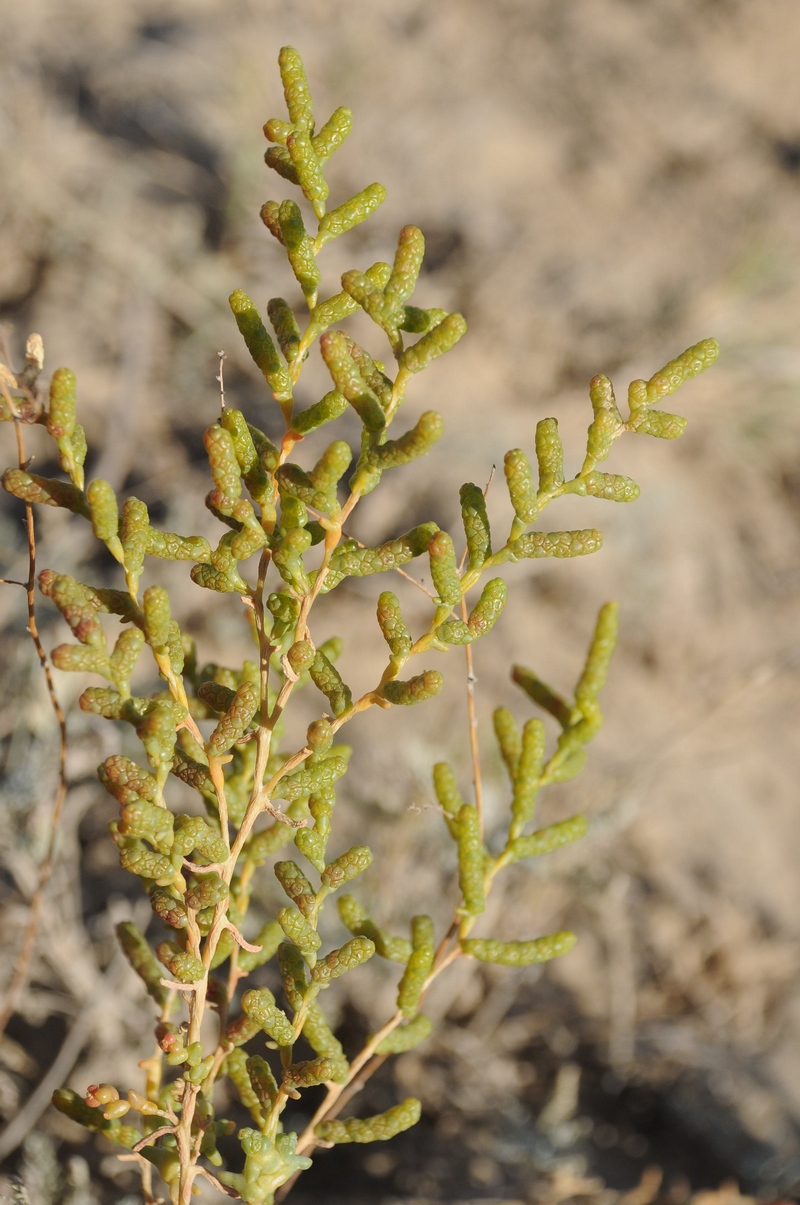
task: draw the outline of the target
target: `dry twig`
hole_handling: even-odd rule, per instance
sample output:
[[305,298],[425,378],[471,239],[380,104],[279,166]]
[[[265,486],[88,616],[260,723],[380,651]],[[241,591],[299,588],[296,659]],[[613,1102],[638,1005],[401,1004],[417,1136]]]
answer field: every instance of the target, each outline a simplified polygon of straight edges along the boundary
[[[57,839],[68,787],[66,762],[68,745],[66,720],[54,686],[49,660],[40,639],[35,606],[36,564],[36,535],[32,503],[25,502],[26,533],[28,548],[28,574],[25,584],[29,634],[34,645],[45,678],[49,699],[55,715],[59,730],[58,782],[52,808],[47,849],[39,869],[37,886],[31,899],[28,919],[21,947],[0,1014],[0,1034],[4,1031],[9,1020],[15,1011],[28,978],[40,927],[44,894],[54,871]],[[0,379],[0,388],[7,403],[15,415],[14,425],[19,467],[23,470],[27,462],[21,416],[4,379]],[[34,334],[28,341],[26,364],[39,353],[39,367],[41,367],[40,340]],[[35,401],[35,377],[31,390],[31,402]]]

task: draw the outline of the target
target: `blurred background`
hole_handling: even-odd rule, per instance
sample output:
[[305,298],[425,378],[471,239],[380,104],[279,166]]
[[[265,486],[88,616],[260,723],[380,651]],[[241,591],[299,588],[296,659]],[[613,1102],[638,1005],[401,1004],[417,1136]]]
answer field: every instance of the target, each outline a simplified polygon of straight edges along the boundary
[[[592,830],[578,846],[508,875],[484,930],[524,937],[568,924],[581,935],[576,950],[544,971],[460,968],[430,1002],[437,1034],[375,1077],[357,1107],[372,1112],[413,1091],[425,1104],[421,1127],[391,1145],[322,1154],[291,1197],[299,1202],[596,1201],[604,1205],[790,1197],[800,1189],[800,742],[797,738],[800,475],[800,12],[792,0],[342,0],[27,0],[0,13],[0,318],[18,363],[29,331],[43,334],[47,372],[64,363],[76,371],[93,475],[146,499],[157,524],[186,533],[215,531],[200,501],[207,487],[201,433],[218,412],[217,351],[225,349],[227,397],[269,433],[279,427],[227,310],[227,294],[242,286],[263,310],[270,295],[300,296],[257,211],[291,190],[263,166],[262,122],[284,111],[275,59],[286,41],[303,53],[321,120],[339,103],[354,109],[355,130],[329,170],[336,204],[375,179],[389,188],[377,218],[325,251],[323,281],[333,293],[342,270],[390,257],[402,224],[421,225],[429,247],[418,300],[465,313],[470,336],[410,390],[409,419],[431,406],[444,413],[448,435],[434,453],[364,506],[354,534],[378,541],[431,517],[455,531],[461,482],[484,483],[509,446],[532,448],[536,420],[557,415],[576,472],[589,416],[587,380],[604,371],[623,389],[704,336],[720,340],[721,361],[674,400],[691,425],[680,443],[624,439],[609,467],[641,482],[635,508],[577,499],[560,505],[552,526],[601,526],[606,546],[596,558],[516,566],[510,606],[476,665],[490,828],[501,829],[507,803],[489,715],[500,702],[530,714],[507,675],[519,661],[568,691],[577,675],[600,603],[621,599],[622,634],[588,771],[543,801],[543,822],[586,809]],[[77,711],[78,678],[60,676],[58,690],[69,711],[71,791],[32,978],[0,1049],[0,1145],[7,1172],[22,1172],[33,1204],[140,1201],[131,1167],[45,1105],[53,1088],[107,1079],[133,1087],[150,1044],[151,1008],[114,952],[113,923],[149,915],[106,834],[112,811],[93,774],[116,735]],[[470,787],[463,662],[451,653],[448,694],[388,729],[384,714],[365,718],[337,815],[340,841],[365,836],[390,858],[362,889],[379,922],[395,928],[423,909],[445,924],[452,908],[453,856],[434,806],[429,766],[446,757]],[[56,786],[57,734],[26,628],[21,590],[0,589],[3,670],[0,931],[6,979],[17,955]],[[382,645],[373,618],[374,583],[353,582],[321,606],[319,634],[344,634],[343,672],[356,689],[370,686]],[[246,629],[230,606],[191,587],[182,567],[155,565],[206,659],[247,654]],[[41,517],[39,564],[112,583],[115,572],[81,525],[56,512]],[[395,983],[387,971],[345,980],[334,1004],[346,1043],[354,1044],[390,1013]],[[0,563],[7,579],[27,572],[20,507],[2,496]],[[47,648],[65,639],[63,626],[43,599],[40,616]],[[303,403],[321,396],[324,372],[308,366]],[[491,513],[505,516],[502,480],[488,494]],[[14,462],[13,432],[3,429],[3,463]],[[31,438],[41,472],[51,452]],[[277,899],[266,881],[259,905]]]

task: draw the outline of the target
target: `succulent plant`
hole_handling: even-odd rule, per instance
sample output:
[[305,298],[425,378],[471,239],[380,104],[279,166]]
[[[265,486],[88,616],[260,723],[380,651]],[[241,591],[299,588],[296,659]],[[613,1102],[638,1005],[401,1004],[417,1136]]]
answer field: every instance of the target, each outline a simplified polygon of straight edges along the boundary
[[[266,122],[267,166],[301,191],[306,213],[295,200],[267,201],[260,212],[268,232],[283,246],[307,316],[281,297],[269,300],[264,318],[243,290],[230,295],[233,318],[284,420],[279,446],[227,404],[204,434],[212,485],[204,503],[223,526],[219,542],[158,530],[139,498],[118,499],[106,480],[85,481],[86,439],[76,416],[76,381],[67,368],[52,374],[48,403],[36,407],[29,377],[3,369],[0,419],[44,425],[55,441],[64,479],[43,478],[20,465],[4,472],[3,487],[27,506],[60,506],[85,519],[121,569],[118,589],[94,587],[55,570],[43,570],[38,585],[61,613],[74,638],[51,652],[58,670],[95,674],[106,683],[85,688],[79,702],[84,711],[133,728],[142,745],[142,765],[115,753],[99,767],[99,778],[120,809],[110,828],[123,867],[141,880],[164,936],[152,943],[130,921],[118,925],[119,944],[156,1005],[159,1054],[145,1062],[145,1083],[124,1096],[110,1083],[54,1094],[58,1110],[137,1154],[148,1176],[153,1166],[168,1186],[173,1205],[188,1205],[197,1175],[252,1205],[266,1205],[325,1145],[386,1140],[419,1121],[421,1103],[411,1098],[374,1117],[337,1117],[348,1086],[385,1056],[404,1052],[425,1040],[433,1027],[422,1010],[429,987],[458,957],[513,967],[543,962],[569,951],[576,937],[565,931],[519,940],[472,935],[497,875],[511,863],[547,854],[585,834],[582,815],[533,829],[540,790],[579,774],[602,721],[599,702],[617,635],[616,604],[602,606],[586,661],[571,698],[561,696],[528,669],[514,666],[512,677],[531,705],[555,717],[562,731],[548,752],[542,720],[532,716],[520,730],[507,706],[496,709],[493,726],[509,779],[509,829],[500,849],[487,846],[480,797],[463,799],[455,770],[442,761],[432,770],[435,795],[458,856],[458,892],[449,929],[438,935],[428,914],[414,914],[407,937],[384,931],[351,893],[374,860],[367,844],[337,852],[333,817],[350,750],[337,742],[340,730],[369,708],[428,705],[442,689],[447,652],[487,637],[503,614],[508,587],[497,571],[524,559],[593,555],[603,544],[597,529],[548,530],[541,525],[546,507],[565,494],[632,502],[640,491],[632,479],[600,469],[617,438],[628,432],[672,439],[682,434],[686,420],[660,409],[660,402],[715,361],[716,342],[703,340],[628,391],[628,417],[622,416],[609,378],[597,375],[589,386],[592,413],[583,464],[569,477],[556,418],[542,418],[526,436],[533,453],[512,448],[504,464],[510,508],[508,529],[491,533],[483,489],[469,482],[460,491],[463,536],[428,521],[403,532],[402,493],[398,494],[398,536],[369,548],[347,534],[352,511],[394,471],[429,453],[443,434],[442,416],[427,410],[408,430],[395,434],[399,410],[421,371],[456,346],[467,330],[462,315],[412,304],[426,241],[414,225],[401,229],[393,259],[344,272],[338,290],[326,296],[319,260],[326,245],[376,214],[386,194],[378,183],[329,209],[325,164],[351,131],[351,112],[341,107],[317,130],[302,58],[287,46],[278,58],[289,117]],[[336,667],[341,641],[317,642],[312,625],[320,600],[348,578],[403,572],[422,561],[433,584],[428,625],[412,632],[391,589],[376,590],[377,627],[388,649],[385,670],[366,692],[354,691]],[[160,585],[147,584],[148,557],[189,562],[196,587],[231,595],[231,606],[250,615],[258,656],[238,666],[202,665]],[[344,1051],[324,1015],[321,992],[375,956],[398,964],[397,1009],[359,1051]],[[253,1124],[239,1131],[243,1170],[222,1170],[216,1139],[236,1126],[216,1113],[215,1086],[227,1076]],[[280,853],[272,868],[287,901],[251,941],[245,937],[254,874]],[[302,464],[304,437],[350,412],[361,421],[360,445],[336,437],[314,464]],[[331,378],[331,390],[303,410],[295,403],[304,363],[316,341]],[[318,712],[301,747],[286,746],[282,723],[300,691],[315,694]],[[302,1134],[283,1131],[286,1102],[322,1084],[326,1095]],[[386,347],[384,363],[340,327],[359,310],[371,319]],[[329,897],[336,894],[344,934],[338,946],[325,950],[317,924]],[[163,685],[149,697],[132,694],[133,670],[151,655]],[[277,960],[284,996],[241,982],[271,958]],[[179,814],[171,802],[174,777],[196,791],[202,815]],[[123,625],[112,645],[99,618],[111,615]],[[218,1018],[214,1040],[203,1022],[210,1009]],[[302,1038],[314,1057],[297,1057]]]

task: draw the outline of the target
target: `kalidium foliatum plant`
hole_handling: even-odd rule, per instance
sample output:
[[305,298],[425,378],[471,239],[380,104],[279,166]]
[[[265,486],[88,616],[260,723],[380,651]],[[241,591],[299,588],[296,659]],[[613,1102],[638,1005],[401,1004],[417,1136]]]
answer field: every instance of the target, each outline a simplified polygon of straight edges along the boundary
[[[85,481],[86,440],[76,416],[76,378],[64,367],[53,374],[46,402],[39,394],[37,336],[18,375],[4,368],[0,417],[17,424],[42,423],[55,441],[65,479],[44,478],[21,464],[4,472],[3,487],[27,505],[61,506],[87,520],[120,568],[117,588],[95,587],[51,568],[38,574],[39,589],[59,609],[74,638],[51,651],[55,667],[101,678],[79,697],[82,710],[132,727],[143,748],[138,763],[116,753],[99,766],[100,781],[119,807],[110,828],[123,867],[138,877],[155,913],[149,938],[130,921],[117,926],[118,942],[155,1003],[157,1047],[137,1088],[93,1084],[84,1095],[59,1089],[53,1102],[64,1114],[138,1156],[146,1202],[154,1200],[153,1168],[167,1185],[173,1205],[187,1205],[197,1176],[250,1205],[266,1205],[326,1145],[383,1141],[416,1124],[422,1104],[407,1098],[378,1116],[348,1116],[351,1087],[385,1056],[404,1052],[425,1040],[432,1027],[422,1008],[431,983],[459,957],[512,967],[540,963],[567,952],[576,940],[570,931],[536,935],[520,942],[479,928],[494,880],[510,863],[541,856],[582,836],[583,816],[533,828],[539,791],[577,775],[602,721],[599,703],[618,629],[616,604],[602,606],[584,667],[571,698],[560,696],[528,669],[515,667],[511,676],[533,705],[556,718],[562,732],[548,750],[541,718],[528,718],[521,731],[507,706],[494,712],[494,729],[509,779],[509,829],[499,849],[485,843],[480,795],[463,799],[453,767],[443,762],[433,767],[433,789],[458,857],[458,892],[450,928],[438,934],[427,914],[413,915],[407,935],[388,933],[359,903],[357,881],[374,859],[367,844],[342,850],[334,831],[337,797],[349,760],[339,732],[369,708],[391,709],[431,703],[441,690],[448,652],[488,636],[504,609],[507,587],[498,570],[525,559],[586,556],[602,546],[598,530],[548,530],[542,523],[547,506],[566,493],[631,503],[640,493],[634,480],[602,469],[615,441],[627,431],[671,440],[684,432],[685,420],[660,408],[663,400],[715,360],[718,345],[706,339],[630,389],[624,418],[608,377],[590,382],[591,419],[583,464],[569,476],[555,418],[543,418],[504,459],[510,521],[503,533],[491,533],[483,489],[469,482],[460,489],[463,535],[424,522],[372,548],[350,537],[346,528],[354,508],[379,486],[391,491],[397,470],[431,451],[443,433],[442,417],[429,409],[408,429],[397,432],[398,412],[420,373],[459,342],[467,329],[462,315],[412,304],[424,252],[423,232],[410,224],[400,231],[393,260],[346,271],[337,290],[322,289],[323,248],[375,214],[386,194],[378,182],[330,208],[324,165],[351,131],[351,112],[341,107],[317,129],[301,57],[287,46],[278,59],[289,116],[266,122],[266,163],[301,199],[267,200],[260,213],[269,233],[282,245],[301,298],[268,300],[265,316],[240,289],[229,298],[235,322],[283,417],[285,432],[277,444],[227,404],[204,434],[212,485],[204,503],[222,525],[218,543],[156,529],[141,499],[117,497],[106,480]],[[235,667],[204,663],[173,615],[166,589],[147,581],[148,558],[186,561],[197,589],[227,593],[253,629],[254,657]],[[341,641],[315,639],[311,613],[345,578],[380,574],[375,635],[386,643],[386,666],[378,681],[354,691],[335,667]],[[325,1016],[324,989],[375,956],[398,964],[397,1009],[360,1050],[344,1050]],[[411,632],[390,585],[392,574],[417,558],[432,582],[428,627]],[[237,1132],[242,1156],[225,1170],[217,1142],[237,1127],[216,1111],[217,1085],[227,1078],[253,1123]],[[358,448],[334,438],[313,465],[302,456],[304,437],[353,410],[363,426]],[[247,911],[255,874],[275,874],[286,900],[273,919],[254,933]],[[302,367],[316,342],[330,376],[330,391],[305,409],[296,404]],[[284,720],[300,689],[314,694],[319,712],[299,749],[285,744]],[[324,1097],[302,1133],[292,1132],[286,1105],[322,1084]],[[377,358],[353,339],[342,324],[360,309],[375,323]],[[163,685],[151,695],[135,694],[131,683],[141,659],[153,658]],[[330,901],[338,908],[342,935],[336,948],[324,949],[317,922]],[[273,959],[283,987],[279,998],[247,977]],[[170,803],[175,777],[197,793],[199,807],[190,815]],[[110,645],[101,616],[118,616],[120,632]]]

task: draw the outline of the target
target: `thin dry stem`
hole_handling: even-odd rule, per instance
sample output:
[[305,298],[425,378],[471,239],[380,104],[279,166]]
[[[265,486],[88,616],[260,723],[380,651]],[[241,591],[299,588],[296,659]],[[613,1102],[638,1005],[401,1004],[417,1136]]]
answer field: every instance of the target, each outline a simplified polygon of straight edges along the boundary
[[139,1167],[142,1185],[144,1205],[163,1205],[163,1198],[152,1196],[152,1164],[139,1153],[133,1152],[119,1154],[115,1157],[121,1162],[134,1162]]
[[[26,501],[25,510],[28,551],[28,574],[25,584],[29,634],[34,645],[45,678],[47,690],[59,731],[58,781],[51,813],[47,848],[38,872],[37,885],[30,903],[28,920],[12,978],[7,989],[0,1017],[0,1034],[4,1031],[15,1010],[28,979],[40,927],[45,892],[54,870],[58,834],[68,787],[66,766],[68,746],[66,720],[56,692],[48,658],[40,639],[35,606],[36,562],[36,538],[33,505]],[[22,470],[27,462],[21,420],[15,416],[14,423],[19,466]],[[4,383],[0,382],[4,396],[11,409],[16,413],[14,403]]]
[[197,1174],[202,1176],[210,1182],[216,1189],[229,1197],[239,1199],[239,1194],[234,1190],[225,1186],[207,1169],[201,1166],[197,1166]]
[[218,374],[216,378],[219,384],[220,406],[221,413],[225,411],[226,405],[224,386],[223,365],[226,358],[226,354],[223,349],[217,352],[218,360]]
[[168,1125],[159,1128],[147,1134],[130,1149],[135,1153],[138,1152],[164,1135],[174,1133],[176,1128],[172,1125]]

